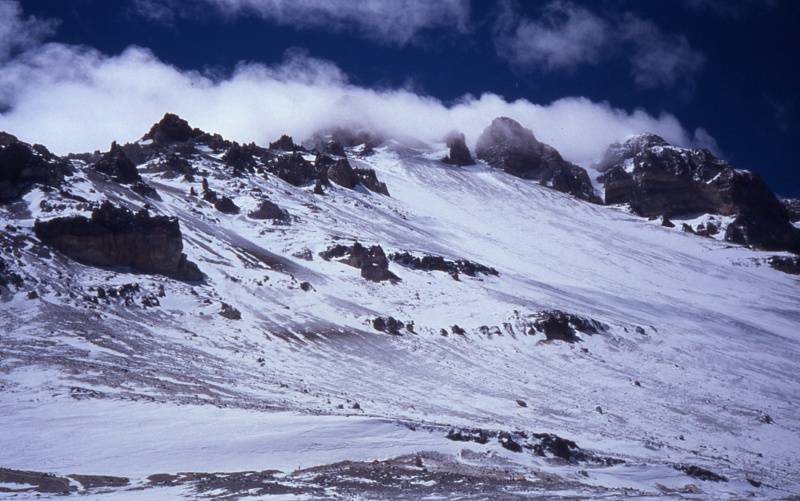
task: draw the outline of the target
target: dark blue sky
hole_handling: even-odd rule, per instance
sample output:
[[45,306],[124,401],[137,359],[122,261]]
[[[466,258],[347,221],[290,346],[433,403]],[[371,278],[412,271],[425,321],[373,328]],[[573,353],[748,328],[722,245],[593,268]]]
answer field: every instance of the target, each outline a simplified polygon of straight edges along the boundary
[[[313,56],[335,62],[355,84],[368,87],[392,87],[411,85],[414,90],[449,102],[467,93],[495,92],[509,99],[523,98],[541,104],[566,96],[583,96],[628,110],[640,107],[655,115],[663,111],[674,114],[689,131],[702,126],[716,139],[723,156],[737,166],[759,172],[777,192],[786,196],[800,196],[800,180],[795,167],[800,148],[799,116],[800,60],[800,2],[755,0],[726,3],[714,0],[637,1],[615,0],[562,4],[559,11],[552,15],[552,3],[531,1],[512,4],[471,1],[468,26],[455,30],[446,23],[419,31],[407,44],[375,39],[345,25],[333,31],[321,26],[297,28],[255,15],[223,16],[210,7],[200,7],[156,21],[141,15],[142,3],[100,0],[22,0],[21,5],[26,13],[61,20],[53,41],[91,46],[114,55],[133,43],[151,49],[157,57],[182,69],[212,70],[227,74],[239,60],[271,64],[280,61],[288,48],[304,48]],[[601,22],[614,39],[588,58],[561,64],[545,58],[516,64],[497,52],[498,18],[513,8],[512,31],[520,19],[541,25],[562,26],[568,9]],[[657,41],[675,41],[683,37],[692,55],[703,60],[692,68],[674,69],[683,72],[671,82],[643,86],[632,78],[631,60],[642,37],[628,29],[634,21],[644,24]],[[648,64],[662,65],[657,53]],[[665,66],[663,78],[669,78],[671,67]]]

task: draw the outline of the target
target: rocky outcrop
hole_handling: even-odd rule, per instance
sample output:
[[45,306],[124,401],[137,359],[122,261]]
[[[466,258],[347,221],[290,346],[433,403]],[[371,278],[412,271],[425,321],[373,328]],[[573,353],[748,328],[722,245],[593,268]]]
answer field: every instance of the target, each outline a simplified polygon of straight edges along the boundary
[[109,202],[105,202],[92,212],[91,218],[79,216],[57,218],[46,221],[36,221],[34,228],[37,237],[45,244],[53,247],[74,260],[92,266],[129,268],[136,271],[164,275],[181,280],[198,281],[203,279],[202,273],[182,252],[182,236],[177,219],[164,216],[150,216],[145,209],[135,214],[128,209],[116,207]]
[[326,169],[326,175],[328,180],[341,186],[350,189],[355,188],[360,181],[350,164],[346,158],[343,158],[336,161]]
[[109,151],[102,156],[101,159],[92,165],[93,169],[110,177],[115,181],[122,184],[131,184],[141,182],[142,179],[134,163],[128,157],[122,148],[115,142],[113,142]]
[[390,272],[388,268],[389,262],[382,247],[376,245],[369,247],[365,247],[358,242],[354,242],[352,246],[346,246],[338,244],[331,247],[324,251],[319,253],[320,257],[327,261],[332,259],[336,259],[340,262],[356,268],[361,269],[361,277],[374,282],[387,281],[398,281],[399,277]]
[[143,136],[142,140],[150,140],[156,145],[161,146],[185,142],[202,137],[205,133],[201,130],[196,128],[192,128],[187,121],[172,113],[166,113],[160,121],[152,126],[150,130]]
[[240,209],[233,200],[226,196],[222,196],[217,199],[214,203],[214,207],[219,211],[226,214],[234,215],[239,213]]
[[464,166],[474,165],[475,162],[465,142],[465,137],[463,133],[453,133],[447,137],[446,141],[449,152],[448,156],[442,159],[443,162],[451,165]]
[[267,151],[259,147],[253,143],[243,145],[233,142],[221,159],[227,165],[233,168],[234,175],[240,175],[245,172],[253,172],[257,164],[256,158],[261,156]]
[[459,274],[462,273],[471,277],[481,274],[497,276],[498,272],[493,268],[482,265],[478,263],[463,259],[454,261],[446,260],[445,257],[432,255],[415,256],[406,251],[390,254],[389,259],[399,265],[413,269],[428,271],[441,271],[450,274],[455,280],[459,280]]
[[281,155],[268,165],[268,170],[284,181],[295,186],[303,186],[309,184],[315,180],[317,176],[317,172],[314,166],[299,154],[295,153],[290,155]]
[[390,197],[387,185],[379,180],[374,170],[365,168],[355,168],[353,171],[361,184],[371,191],[385,195]]
[[736,169],[707,150],[673,147],[657,135],[645,134],[611,146],[597,167],[603,174],[597,179],[605,185],[605,203],[610,204],[628,204],[635,213],[647,217],[663,216],[668,217],[702,213],[736,216],[735,221],[728,226],[725,236],[727,241],[759,248],[800,252],[800,230],[792,226],[786,208],[756,174],[748,171]]
[[800,275],[800,256],[788,257],[790,256],[770,256],[766,261],[771,267],[779,271],[789,274]]
[[790,221],[795,222],[800,222],[800,199],[792,198],[787,198],[785,199],[781,199],[781,202],[788,214]]
[[589,177],[586,170],[563,159],[556,149],[537,140],[531,130],[523,127],[517,122],[507,117],[501,117],[493,120],[490,126],[485,129],[479,138],[476,147],[476,156],[490,165],[517,177],[538,181],[543,185],[588,201],[600,202],[595,194]]
[[36,184],[55,186],[61,183],[65,176],[72,174],[72,170],[67,162],[49,152],[43,145],[31,145],[21,141],[11,134],[0,132],[0,204],[16,199],[24,194]]
[[276,204],[268,200],[262,200],[256,209],[248,213],[248,218],[259,220],[272,220],[279,223],[287,223],[290,219],[290,214],[286,210],[281,208]]
[[405,328],[405,324],[401,321],[397,320],[390,316],[385,317],[378,317],[372,320],[372,325],[375,330],[393,335],[402,335],[401,330]]
[[291,136],[286,135],[282,135],[279,139],[273,142],[269,143],[269,149],[271,150],[288,151],[292,152],[301,151],[306,151],[303,147],[295,144]]
[[580,340],[577,335],[577,331],[589,335],[598,333],[605,330],[606,326],[598,321],[558,310],[546,310],[538,313],[538,318],[534,321],[533,326],[536,330],[544,334],[548,341],[559,340],[572,343]]

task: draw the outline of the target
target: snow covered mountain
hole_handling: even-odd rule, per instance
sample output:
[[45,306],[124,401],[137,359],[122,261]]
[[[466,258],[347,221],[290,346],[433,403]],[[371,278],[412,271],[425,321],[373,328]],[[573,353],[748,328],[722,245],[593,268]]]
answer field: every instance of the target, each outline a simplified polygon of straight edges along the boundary
[[[0,431],[0,496],[86,494],[102,498],[272,498],[347,499],[651,497],[703,499],[790,497],[799,493],[800,313],[797,255],[788,252],[797,229],[785,209],[762,212],[775,195],[744,196],[761,186],[724,180],[757,179],[697,150],[677,149],[650,135],[611,147],[594,180],[518,124],[496,119],[485,132],[474,160],[459,134],[439,144],[410,144],[366,132],[326,131],[300,146],[286,136],[266,147],[236,144],[168,115],[138,141],[97,152],[60,158],[7,134],[0,136]],[[707,200],[731,202],[682,210],[685,190],[702,185]],[[777,227],[788,240],[752,239],[762,224]],[[638,203],[659,195],[659,209],[645,210]],[[747,238],[728,238],[735,223]]]

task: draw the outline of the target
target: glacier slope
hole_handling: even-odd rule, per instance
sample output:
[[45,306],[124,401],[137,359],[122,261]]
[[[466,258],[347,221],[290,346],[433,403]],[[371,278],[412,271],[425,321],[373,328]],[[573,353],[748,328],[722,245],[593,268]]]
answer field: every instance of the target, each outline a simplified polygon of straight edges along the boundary
[[[284,438],[312,434],[335,416],[358,415],[345,429],[321,435],[296,466],[394,456],[417,449],[452,452],[485,447],[442,440],[449,427],[545,431],[575,440],[581,447],[625,459],[628,465],[581,472],[496,448],[490,451],[533,468],[548,469],[586,484],[663,494],[660,485],[698,482],[660,464],[700,464],[731,479],[728,483],[701,482],[703,491],[721,497],[751,491],[769,496],[800,491],[796,461],[800,428],[797,414],[800,307],[796,279],[757,263],[766,254],[669,229],[617,209],[589,204],[480,164],[464,168],[440,164],[441,148],[414,149],[394,143],[352,164],[375,169],[392,197],[334,187],[322,198],[273,177],[231,177],[211,154],[196,163],[208,172],[210,188],[230,197],[244,210],[230,216],[187,194],[189,183],[141,171],[163,200],[145,200],[120,186],[81,172],[69,181],[73,192],[93,201],[106,198],[136,208],[148,202],[152,211],[180,218],[185,253],[209,276],[205,285],[193,286],[154,276],[125,274],[83,266],[57,255],[50,261],[27,255],[26,271],[34,276],[60,278],[42,282],[38,301],[18,294],[0,306],[1,356],[0,465],[11,468],[136,476],[167,471],[290,468],[267,443],[259,442],[249,467],[247,439],[233,464],[206,435],[249,437],[239,429],[277,426],[289,419]],[[416,271],[391,264],[399,284],[365,282],[354,268],[316,256],[331,244],[355,241],[380,245],[388,252],[405,250],[468,259],[496,268],[500,275],[454,280],[445,273]],[[549,307],[584,315],[609,325],[609,330],[570,345],[524,334],[526,316]],[[136,281],[146,292],[166,288],[159,308],[120,305],[99,307],[80,298],[94,287],[119,285]],[[34,190],[19,204],[2,210],[28,236],[43,201],[55,195]],[[245,214],[264,195],[297,217],[286,227],[248,219]],[[390,336],[372,330],[370,320],[383,314],[414,323],[416,335]],[[133,440],[109,440],[109,433],[138,426],[143,415],[155,421]],[[419,429],[411,438],[380,426],[385,420]],[[222,301],[242,311],[242,320],[232,321],[217,314]],[[142,451],[176,455],[177,460],[153,464]],[[169,429],[180,421],[198,439],[189,441]],[[79,412],[99,413],[102,422],[70,417]],[[311,262],[292,256],[306,248],[313,252]],[[410,446],[400,451],[386,445],[396,439]],[[765,482],[759,490],[744,482],[747,477]],[[452,332],[453,324],[468,331],[463,337]],[[29,440],[31,430],[52,430]],[[377,439],[356,444],[359,434]],[[106,472],[96,457],[109,457]],[[97,411],[81,410],[96,399]]]

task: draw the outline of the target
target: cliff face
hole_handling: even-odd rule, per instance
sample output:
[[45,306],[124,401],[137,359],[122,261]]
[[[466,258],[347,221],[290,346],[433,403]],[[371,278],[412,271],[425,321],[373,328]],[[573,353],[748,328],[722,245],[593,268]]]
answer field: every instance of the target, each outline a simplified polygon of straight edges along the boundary
[[161,216],[151,216],[144,211],[135,214],[127,209],[115,207],[108,201],[92,212],[91,218],[79,216],[55,218],[47,221],[37,221],[34,228],[37,237],[44,243],[53,247],[76,261],[93,266],[112,267],[126,267],[140,272],[159,274],[186,281],[199,281],[203,279],[203,275],[195,264],[188,260],[182,252],[182,237],[177,219]]

